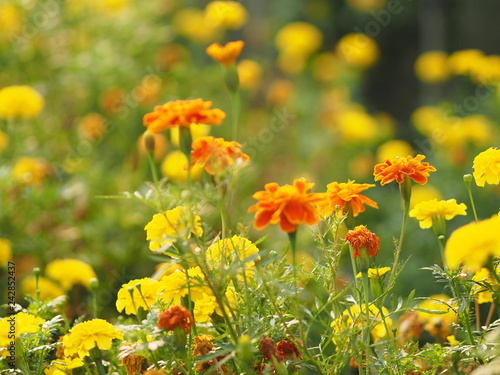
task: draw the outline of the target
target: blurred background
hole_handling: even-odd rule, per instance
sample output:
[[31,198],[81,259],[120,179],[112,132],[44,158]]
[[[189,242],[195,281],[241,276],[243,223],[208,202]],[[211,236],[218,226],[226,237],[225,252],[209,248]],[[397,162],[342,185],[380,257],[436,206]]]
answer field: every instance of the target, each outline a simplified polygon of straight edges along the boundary
[[[274,227],[258,233],[251,229],[252,215],[245,212],[253,202],[251,195],[269,182],[288,183],[301,176],[316,183],[315,191],[325,191],[327,183],[352,179],[360,183],[373,183],[373,166],[388,157],[423,154],[436,169],[425,186],[414,186],[414,201],[454,198],[470,207],[462,175],[472,172],[472,159],[480,152],[499,143],[500,30],[497,19],[500,2],[485,0],[479,4],[464,0],[273,0],[269,1],[133,0],[0,0],[0,237],[10,243],[22,288],[31,289],[27,279],[36,265],[43,268],[57,258],[76,258],[91,264],[107,293],[101,294],[101,304],[113,307],[117,289],[128,280],[151,275],[156,263],[149,251],[143,228],[156,211],[137,200],[126,199],[123,192],[146,194],[151,177],[142,142],[142,116],[169,100],[203,98],[229,114],[224,125],[196,131],[230,139],[231,105],[219,65],[206,56],[205,49],[210,43],[243,40],[246,45],[237,63],[242,103],[239,141],[252,161],[240,178],[237,205],[231,213],[232,223],[248,227],[253,240],[269,234],[261,249],[282,249],[287,237]],[[402,257],[409,260],[397,288],[402,295],[416,288],[419,296],[441,291],[441,286],[422,268],[441,261],[433,231],[420,229],[416,220],[410,219]],[[356,219],[380,236],[383,246],[377,261],[381,267],[390,264],[402,217],[398,186],[374,187],[365,193],[379,203],[379,210],[369,208]],[[184,181],[176,133],[166,132],[156,137],[156,166],[171,184],[182,186]],[[486,218],[499,211],[500,201],[498,187],[478,188],[473,184],[479,217]],[[305,228],[300,237],[303,253],[322,261]],[[448,232],[472,220],[471,214],[448,222]],[[24,91],[6,90],[14,86],[26,86]]]

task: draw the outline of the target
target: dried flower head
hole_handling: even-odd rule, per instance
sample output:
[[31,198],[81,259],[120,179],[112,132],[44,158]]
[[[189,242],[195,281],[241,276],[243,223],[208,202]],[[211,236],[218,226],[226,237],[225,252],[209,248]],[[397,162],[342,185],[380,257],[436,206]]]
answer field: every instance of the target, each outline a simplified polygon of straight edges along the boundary
[[427,162],[421,162],[426,156],[419,154],[415,157],[409,156],[405,158],[401,158],[397,157],[392,159],[386,159],[386,161],[375,166],[374,171],[375,181],[379,181],[382,186],[395,180],[401,184],[406,178],[410,178],[420,184],[425,184],[430,173],[437,170]]

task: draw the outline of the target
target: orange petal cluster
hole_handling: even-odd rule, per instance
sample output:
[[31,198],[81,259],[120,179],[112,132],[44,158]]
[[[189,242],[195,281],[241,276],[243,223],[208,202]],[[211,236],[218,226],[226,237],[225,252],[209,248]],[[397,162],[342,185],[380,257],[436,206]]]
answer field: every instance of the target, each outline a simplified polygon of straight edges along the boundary
[[225,66],[231,66],[239,56],[244,46],[244,42],[240,40],[238,41],[232,41],[223,46],[218,43],[214,43],[207,47],[206,52],[212,59],[220,63]]
[[295,232],[297,224],[302,224],[313,225],[317,223],[319,215],[316,205],[322,204],[326,198],[325,193],[307,193],[314,185],[314,183],[310,183],[303,179],[295,179],[292,185],[279,186],[276,182],[265,184],[265,190],[257,192],[252,197],[259,202],[249,208],[248,212],[256,211],[254,225],[255,229],[262,229],[270,223],[275,224],[279,223],[281,230],[287,233]]
[[173,332],[176,328],[184,329],[187,335],[190,333],[190,327],[194,326],[194,319],[192,315],[188,309],[182,306],[178,305],[174,305],[158,315],[158,320],[157,327],[165,329]]
[[380,240],[374,233],[367,229],[365,225],[360,225],[349,231],[346,235],[345,240],[350,243],[354,250],[353,257],[355,258],[360,256],[360,252],[359,249],[366,248],[368,253],[368,256],[372,257],[376,257],[378,253],[380,246]]
[[210,109],[212,102],[199,99],[170,101],[160,106],[156,106],[153,112],[146,114],[143,118],[143,123],[147,128],[150,133],[157,133],[176,126],[188,127],[192,124],[201,124],[220,125],[226,115],[221,109]]
[[401,158],[397,157],[393,159],[387,159],[382,163],[376,165],[374,171],[375,181],[379,181],[382,186],[395,180],[399,183],[402,183],[406,177],[413,179],[416,182],[422,185],[426,183],[430,172],[436,171],[436,169],[427,162],[421,162],[426,156],[419,154],[415,157],[409,156],[405,158]]
[[358,184],[353,180],[348,180],[348,183],[342,183],[334,182],[327,185],[327,199],[323,205],[320,208],[321,213],[326,216],[330,216],[334,212],[339,210],[344,211],[350,211],[355,218],[359,213],[365,211],[365,204],[378,209],[377,203],[371,199],[358,193],[376,185],[372,184]]
[[280,353],[282,357],[292,361],[295,362],[298,360],[303,358],[300,353],[298,349],[294,343],[288,339],[285,338],[277,343],[276,345],[276,349],[278,353]]
[[205,136],[197,139],[192,143],[191,157],[193,165],[197,163],[204,165],[204,169],[210,174],[213,175],[224,170],[238,162],[245,163],[250,159],[249,156],[242,152],[240,143],[233,141],[227,141],[222,138],[215,138],[211,136]]

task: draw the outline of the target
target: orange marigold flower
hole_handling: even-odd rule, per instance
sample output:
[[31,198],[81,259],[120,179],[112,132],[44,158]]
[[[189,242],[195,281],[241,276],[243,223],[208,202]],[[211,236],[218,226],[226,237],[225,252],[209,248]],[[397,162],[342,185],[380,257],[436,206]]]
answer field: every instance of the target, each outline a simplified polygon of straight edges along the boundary
[[189,128],[191,124],[201,124],[220,125],[226,115],[221,109],[208,109],[212,106],[212,101],[203,101],[200,97],[199,99],[170,101],[160,106],[155,106],[154,112],[146,114],[143,119],[143,123],[148,129],[149,133],[157,133],[172,127],[180,126]]
[[218,43],[214,43],[207,47],[206,52],[212,59],[220,63],[225,66],[231,66],[239,56],[244,46],[244,42],[240,40],[238,41],[233,41],[229,42],[224,46]]
[[238,162],[245,163],[249,160],[249,156],[244,153],[240,150],[241,144],[234,141],[226,141],[222,138],[215,138],[211,136],[197,138],[192,144],[191,156],[193,165],[197,163],[203,164],[205,169],[209,174],[214,175],[218,172],[224,170]]
[[358,193],[376,185],[372,184],[358,184],[353,180],[348,180],[348,183],[342,183],[334,182],[327,185],[327,194],[326,192],[327,199],[320,209],[323,215],[329,216],[334,212],[338,210],[344,211],[346,207],[348,211],[352,212],[352,214],[355,218],[361,212],[365,211],[365,204],[378,209],[377,203],[371,199]]
[[422,161],[426,156],[419,154],[415,157],[409,156],[405,158],[401,158],[397,157],[393,159],[388,159],[384,162],[376,165],[374,171],[375,181],[380,180],[382,186],[395,180],[399,183],[402,183],[406,177],[413,179],[416,182],[422,185],[426,183],[430,172],[436,171],[436,169],[428,163]]
[[294,343],[288,339],[283,339],[276,344],[276,348],[278,352],[279,353],[280,353],[282,357],[295,362],[298,360],[303,358],[300,353],[298,349]]
[[303,223],[309,225],[313,225],[317,223],[319,214],[316,205],[323,203],[325,197],[325,193],[307,193],[314,185],[314,183],[310,183],[303,179],[294,179],[293,186],[289,185],[280,186],[276,183],[269,183],[265,185],[265,190],[257,192],[252,197],[259,201],[249,208],[248,212],[256,211],[254,225],[255,229],[261,229],[267,226],[269,223],[274,224],[279,223],[281,230],[287,233],[295,232],[297,224]]
[[192,315],[188,309],[182,306],[178,305],[174,305],[158,315],[158,322],[157,327],[173,331],[177,328],[185,329],[186,334],[190,334],[190,327],[194,326],[194,319]]
[[366,248],[368,253],[368,256],[373,257],[377,256],[380,245],[380,240],[374,233],[367,229],[365,225],[360,225],[349,231],[346,235],[345,240],[350,243],[354,250],[353,257],[355,258],[360,256],[360,252],[359,249]]

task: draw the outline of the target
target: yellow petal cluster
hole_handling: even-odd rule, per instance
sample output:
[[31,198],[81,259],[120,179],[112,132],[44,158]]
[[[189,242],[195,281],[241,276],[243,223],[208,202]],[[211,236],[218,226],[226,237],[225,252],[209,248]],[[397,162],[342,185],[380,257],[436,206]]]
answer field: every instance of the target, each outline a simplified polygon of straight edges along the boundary
[[492,147],[474,157],[473,166],[474,171],[473,174],[477,185],[483,187],[485,183],[497,185],[500,183],[500,149]]
[[466,205],[462,203],[457,204],[456,199],[442,200],[433,199],[428,201],[424,201],[417,204],[414,207],[409,213],[409,217],[415,217],[419,222],[420,227],[423,229],[431,228],[433,224],[433,219],[438,218],[443,218],[446,220],[450,220],[457,215],[466,215]]
[[45,103],[43,98],[36,90],[29,86],[21,85],[23,86],[10,86],[0,89],[0,118],[9,119],[17,118],[28,119],[37,117],[43,109]]
[[498,284],[492,276],[489,270],[483,267],[473,275],[472,280],[476,283],[474,283],[472,288],[471,293],[475,295],[479,304],[488,303],[494,302],[493,298],[494,290],[498,290]]
[[[138,309],[142,307],[145,311],[149,310],[151,306],[157,299],[158,290],[160,286],[159,281],[147,277],[140,279],[132,280],[127,283],[122,285],[121,289],[118,291],[116,305],[118,311],[122,312],[124,309],[126,314],[137,314]],[[140,291],[136,286],[140,284]],[[132,293],[128,290],[131,289]]]
[[429,84],[444,82],[450,77],[450,70],[448,62],[448,55],[442,51],[430,51],[421,54],[417,59],[414,67],[416,76],[422,81]]
[[494,217],[465,225],[455,230],[450,236],[446,244],[445,251],[445,256],[448,267],[453,268],[457,268],[462,264],[472,271],[478,270],[486,264],[490,256],[500,256],[500,237],[498,234],[500,230],[500,219],[499,215],[492,216]]
[[367,35],[360,33],[351,33],[342,37],[337,43],[335,48],[337,56],[349,65],[360,70],[364,70],[373,66],[378,59],[380,54],[378,46],[374,39],[373,39]]
[[90,350],[92,350],[95,346],[101,350],[107,350],[111,349],[113,339],[123,339],[123,333],[110,323],[102,319],[95,319],[80,323],[79,323],[72,328],[67,335],[63,337],[64,355],[70,357],[76,354],[79,358],[83,358],[89,355]]
[[33,186],[41,186],[46,176],[49,175],[51,169],[50,168],[47,162],[40,158],[30,157],[22,157],[17,160],[12,169],[12,177],[20,184],[24,186],[32,185]]
[[200,217],[192,212],[190,213],[184,206],[178,206],[176,208],[154,215],[152,219],[145,227],[147,235],[146,239],[150,241],[149,250],[156,251],[163,247],[169,247],[180,238],[185,240],[193,234],[199,237],[204,233],[200,223]]
[[69,291],[74,285],[78,284],[82,285],[88,289],[90,288],[90,280],[97,277],[93,269],[89,264],[77,259],[65,258],[67,259],[56,259],[49,263],[46,268],[45,271],[46,276],[60,284],[65,291]]

